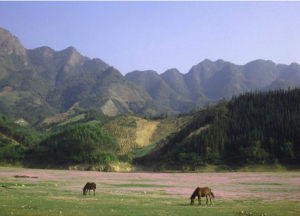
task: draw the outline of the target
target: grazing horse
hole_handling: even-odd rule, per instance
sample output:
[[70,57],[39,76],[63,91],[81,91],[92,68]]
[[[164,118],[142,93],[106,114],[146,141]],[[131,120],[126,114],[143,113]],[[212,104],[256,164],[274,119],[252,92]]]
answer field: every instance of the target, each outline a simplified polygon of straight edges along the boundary
[[194,191],[190,198],[191,200],[191,205],[195,204],[194,203],[195,197],[198,196],[198,201],[200,206],[201,204],[201,197],[206,197],[206,204],[208,204],[208,196],[210,200],[210,204],[214,204],[213,203],[211,199],[211,195],[214,199],[215,198],[213,192],[212,193],[211,188],[207,187],[202,187],[204,188],[197,187]]
[[90,196],[90,190],[93,190],[94,191],[94,195],[95,197],[96,184],[93,182],[87,182],[83,189],[83,195],[86,195],[88,190]]

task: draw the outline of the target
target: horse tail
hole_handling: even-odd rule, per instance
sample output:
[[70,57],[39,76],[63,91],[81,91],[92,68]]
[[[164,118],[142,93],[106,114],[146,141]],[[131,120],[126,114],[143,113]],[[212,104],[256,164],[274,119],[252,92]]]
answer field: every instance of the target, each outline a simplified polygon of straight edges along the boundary
[[211,194],[214,199],[215,199],[215,197],[212,191],[211,190]]

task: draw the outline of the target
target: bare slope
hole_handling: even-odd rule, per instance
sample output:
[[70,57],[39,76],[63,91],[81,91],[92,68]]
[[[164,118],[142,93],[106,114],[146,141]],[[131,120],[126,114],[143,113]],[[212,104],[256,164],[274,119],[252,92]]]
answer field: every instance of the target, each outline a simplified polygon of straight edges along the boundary
[[135,148],[149,145],[151,141],[151,138],[156,130],[160,122],[156,121],[146,120],[139,117],[128,115],[122,115],[113,119],[103,126],[104,129],[114,137],[116,138],[119,144],[120,148],[120,154],[126,154],[130,152]]
[[156,143],[181,126],[186,120],[186,118],[182,118],[171,120],[147,120],[140,117],[129,115],[121,115],[116,117],[112,120],[104,124],[103,128],[114,137],[116,138],[119,144],[120,148],[120,154],[127,154],[134,151],[139,150],[145,149],[151,150],[146,147],[153,146],[154,148]]

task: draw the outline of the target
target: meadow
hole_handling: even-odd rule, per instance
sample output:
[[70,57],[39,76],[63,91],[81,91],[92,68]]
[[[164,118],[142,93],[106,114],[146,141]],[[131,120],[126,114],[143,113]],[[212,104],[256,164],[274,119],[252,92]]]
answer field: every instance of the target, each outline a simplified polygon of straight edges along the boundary
[[[207,216],[218,215],[267,215],[271,216],[294,215],[300,215],[300,172],[237,172],[215,173],[122,173],[83,171],[30,169],[7,167],[0,167],[0,215],[6,216],[11,215],[37,215],[41,216],[48,215],[93,215],[118,216],[153,215],[157,216],[164,215],[203,215]],[[194,206],[190,206],[190,195],[197,186],[210,186],[215,195],[214,205],[205,205],[205,199],[202,199],[202,206],[197,205],[197,200]],[[96,195],[82,196],[82,189],[84,184],[89,181],[97,183]]]

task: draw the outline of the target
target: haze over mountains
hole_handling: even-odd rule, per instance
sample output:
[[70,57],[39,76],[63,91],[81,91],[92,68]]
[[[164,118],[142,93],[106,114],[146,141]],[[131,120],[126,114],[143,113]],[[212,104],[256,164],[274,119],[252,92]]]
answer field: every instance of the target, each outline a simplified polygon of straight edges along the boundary
[[300,64],[294,63],[289,65],[277,64],[271,61],[261,60],[256,60],[244,65],[236,65],[232,63],[220,60],[214,62],[207,59],[192,67],[188,73],[183,74],[176,69],[171,69],[161,74],[151,70],[145,71],[133,71],[124,76],[116,69],[99,59],[91,59],[81,55],[74,47],[69,47],[61,51],[56,51],[48,47],[42,47],[30,50],[24,48],[17,38],[4,29],[0,28],[0,112],[14,119],[22,118],[33,124],[48,116],[63,112],[75,107],[99,110],[105,114],[113,116],[125,112],[130,112],[145,115],[154,115],[165,113],[172,115],[188,111],[195,106],[202,106],[222,98],[228,99],[235,95],[248,91],[273,89],[300,86]]

